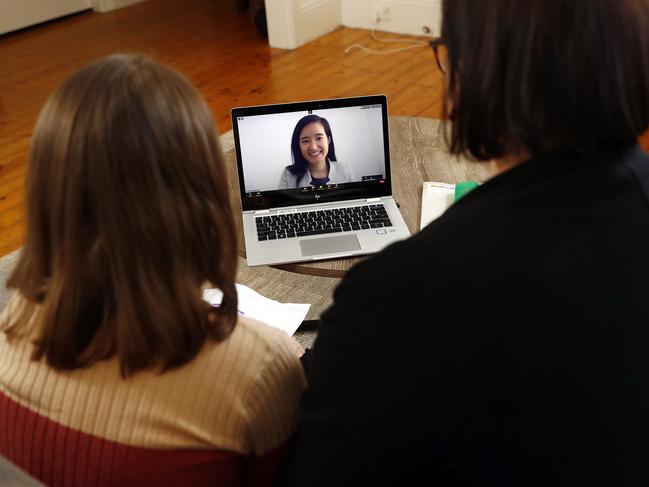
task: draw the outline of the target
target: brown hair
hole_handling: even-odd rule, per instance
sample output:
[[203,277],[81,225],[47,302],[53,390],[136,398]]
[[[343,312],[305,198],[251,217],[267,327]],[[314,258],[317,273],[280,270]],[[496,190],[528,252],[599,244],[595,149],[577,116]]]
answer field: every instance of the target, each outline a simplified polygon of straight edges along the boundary
[[[236,324],[237,233],[229,196],[223,158],[209,109],[192,85],[179,74],[140,55],[112,55],[79,70],[62,83],[47,102],[39,118],[32,141],[27,179],[28,228],[25,247],[7,285],[17,288],[27,300],[22,312],[11,318],[5,329],[10,338],[24,330],[32,318],[36,327],[35,357],[58,369],[74,369],[116,356],[124,376],[155,365],[164,370],[182,365],[195,357],[207,339],[224,340]],[[223,291],[222,307],[215,309],[202,300],[202,286],[207,283]]]
[[534,155],[590,155],[617,145],[633,144],[649,125],[649,1],[638,0],[443,0],[442,38],[448,49],[448,85],[446,105],[447,113],[453,121],[450,142],[453,153],[470,152],[474,157],[484,160],[499,157],[511,151],[524,150]]

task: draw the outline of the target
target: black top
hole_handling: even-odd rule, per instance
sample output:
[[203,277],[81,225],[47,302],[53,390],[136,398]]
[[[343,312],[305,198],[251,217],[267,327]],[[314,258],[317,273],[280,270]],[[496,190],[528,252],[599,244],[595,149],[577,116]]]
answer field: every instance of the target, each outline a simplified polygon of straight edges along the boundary
[[530,160],[476,188],[420,233],[353,267],[336,290],[334,305],[324,313],[312,357],[296,448],[287,473],[287,485],[331,486],[336,485],[649,485],[649,158],[636,145],[591,160]]

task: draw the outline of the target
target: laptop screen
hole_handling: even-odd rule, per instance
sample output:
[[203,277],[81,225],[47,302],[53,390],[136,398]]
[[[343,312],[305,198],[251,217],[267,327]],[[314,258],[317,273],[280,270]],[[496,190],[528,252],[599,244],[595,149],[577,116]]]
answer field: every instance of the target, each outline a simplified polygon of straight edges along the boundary
[[313,101],[276,105],[236,108],[231,111],[243,211],[296,205],[378,197],[391,195],[391,190],[386,96],[380,95],[364,97]]

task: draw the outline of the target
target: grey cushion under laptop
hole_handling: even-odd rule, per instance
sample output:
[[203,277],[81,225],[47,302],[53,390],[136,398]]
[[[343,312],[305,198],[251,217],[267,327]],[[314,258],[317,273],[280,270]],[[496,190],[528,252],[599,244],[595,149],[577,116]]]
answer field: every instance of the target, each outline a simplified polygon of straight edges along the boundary
[[263,265],[338,258],[377,252],[389,244],[410,236],[409,232],[393,198],[390,169],[387,104],[385,95],[236,108],[231,110],[243,213],[243,225],[248,265]]

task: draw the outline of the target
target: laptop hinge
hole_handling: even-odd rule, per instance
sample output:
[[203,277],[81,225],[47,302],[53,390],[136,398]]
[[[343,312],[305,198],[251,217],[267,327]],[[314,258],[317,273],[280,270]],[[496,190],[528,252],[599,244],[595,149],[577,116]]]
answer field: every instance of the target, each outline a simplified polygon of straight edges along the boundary
[[265,214],[270,213],[270,210],[258,210],[254,211],[255,216],[256,215],[261,214]]
[[370,198],[366,199],[366,202],[380,202],[381,200],[382,199],[378,197],[376,198]]

